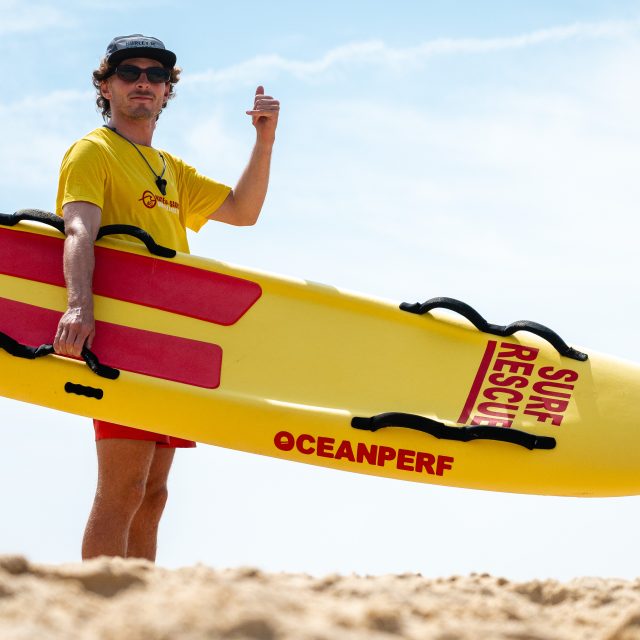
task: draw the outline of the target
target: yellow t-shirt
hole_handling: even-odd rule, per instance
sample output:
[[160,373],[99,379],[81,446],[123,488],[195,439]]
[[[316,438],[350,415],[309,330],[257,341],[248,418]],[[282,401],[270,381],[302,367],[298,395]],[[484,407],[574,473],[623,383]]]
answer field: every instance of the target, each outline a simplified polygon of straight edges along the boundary
[[[156,185],[156,177],[130,142],[105,127],[99,127],[72,145],[62,160],[56,204],[56,214],[63,216],[62,207],[69,202],[84,201],[94,204],[102,210],[101,225],[120,224],[134,225],[150,233],[157,243],[185,253],[189,252],[186,228],[198,231],[225,200],[231,189],[204,176],[178,158],[164,151],[141,145],[136,145],[158,176],[162,171],[163,164],[160,153],[164,156],[166,168],[163,178],[167,180],[166,195],[162,195]],[[113,236],[132,241],[131,236]]]

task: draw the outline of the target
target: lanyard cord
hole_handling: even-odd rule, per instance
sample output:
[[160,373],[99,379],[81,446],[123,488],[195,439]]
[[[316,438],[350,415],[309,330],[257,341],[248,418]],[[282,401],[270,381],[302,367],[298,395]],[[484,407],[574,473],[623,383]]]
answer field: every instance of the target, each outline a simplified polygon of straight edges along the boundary
[[131,144],[142,158],[156,179],[155,183],[163,196],[166,195],[167,180],[163,179],[166,169],[166,163],[163,153],[158,152],[163,164],[162,172],[158,176],[144,155],[140,150],[136,144],[117,131],[116,127],[111,127],[107,125],[102,125],[112,131]]

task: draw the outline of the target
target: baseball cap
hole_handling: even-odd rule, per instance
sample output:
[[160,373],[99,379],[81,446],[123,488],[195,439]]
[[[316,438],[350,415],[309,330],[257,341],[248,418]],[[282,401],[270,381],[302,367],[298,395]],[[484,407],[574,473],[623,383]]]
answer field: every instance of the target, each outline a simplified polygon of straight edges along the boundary
[[172,69],[175,65],[177,57],[174,53],[165,48],[164,43],[155,37],[138,34],[131,34],[133,35],[119,36],[115,37],[108,45],[105,55],[110,66],[114,66],[128,58],[150,58],[158,61],[164,66]]

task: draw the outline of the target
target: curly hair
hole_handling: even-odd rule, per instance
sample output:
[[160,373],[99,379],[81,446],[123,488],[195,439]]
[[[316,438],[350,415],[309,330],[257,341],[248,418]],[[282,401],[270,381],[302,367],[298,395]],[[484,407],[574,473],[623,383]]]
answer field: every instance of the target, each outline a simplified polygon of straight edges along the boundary
[[[98,69],[94,70],[92,74],[92,82],[97,93],[96,104],[106,123],[111,116],[111,108],[110,101],[102,95],[100,86],[101,82],[105,80],[113,74],[115,70],[114,66],[109,65],[106,58],[102,58]],[[169,94],[167,100],[163,103],[161,111],[167,106],[169,100],[175,97],[175,85],[178,83],[181,70],[178,66],[171,69]],[[159,113],[156,118],[159,118]]]

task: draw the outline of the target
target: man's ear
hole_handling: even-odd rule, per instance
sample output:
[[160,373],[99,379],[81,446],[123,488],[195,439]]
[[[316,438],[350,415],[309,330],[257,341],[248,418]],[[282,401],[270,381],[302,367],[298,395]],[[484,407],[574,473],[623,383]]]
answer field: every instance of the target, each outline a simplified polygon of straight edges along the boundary
[[111,93],[108,81],[104,80],[100,82],[100,90],[101,94],[105,99],[110,100],[111,98]]

